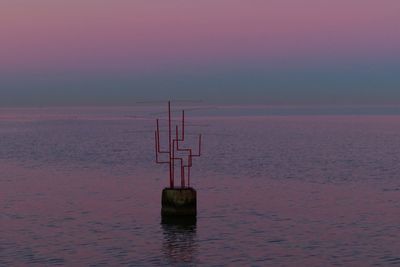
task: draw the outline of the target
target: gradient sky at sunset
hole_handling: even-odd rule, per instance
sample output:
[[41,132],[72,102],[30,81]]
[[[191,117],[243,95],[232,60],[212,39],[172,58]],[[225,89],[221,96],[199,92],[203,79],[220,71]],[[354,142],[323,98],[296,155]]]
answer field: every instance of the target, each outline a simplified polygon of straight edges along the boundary
[[248,103],[285,105],[366,104],[380,105],[400,104],[400,1],[394,0],[203,0],[194,1],[172,0],[1,0],[0,5],[0,106],[85,105],[131,105],[139,101],[174,99],[188,99],[219,103]]

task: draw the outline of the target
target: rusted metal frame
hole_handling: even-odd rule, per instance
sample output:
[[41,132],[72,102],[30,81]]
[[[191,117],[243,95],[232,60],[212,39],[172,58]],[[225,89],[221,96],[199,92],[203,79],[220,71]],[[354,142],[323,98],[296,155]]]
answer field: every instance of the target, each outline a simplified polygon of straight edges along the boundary
[[169,161],[170,179],[170,187],[173,188],[174,188],[174,163],[172,151],[172,142],[171,123],[171,105],[169,100],[168,102],[168,124],[169,142]]
[[201,155],[201,144],[202,136],[200,133],[199,138],[198,148],[198,152],[199,153],[195,154],[192,153],[192,149],[188,149],[189,151],[188,162],[188,166],[186,166],[188,170],[187,177],[188,182],[188,186],[190,186],[190,176],[191,174],[190,169],[191,171],[193,157],[200,157]]
[[[175,159],[180,161],[181,173],[181,187],[185,187],[185,172],[184,168],[185,168],[183,163],[184,161],[182,157],[176,157],[175,155],[175,151],[180,151],[178,144],[180,143],[178,142],[183,140],[183,138],[179,138],[179,130],[177,124],[175,127],[175,139],[173,139],[173,157],[174,161]],[[184,128],[182,128],[182,133],[184,132]],[[183,122],[182,126],[185,124]],[[183,117],[184,119],[184,114]],[[181,121],[184,122],[183,120]]]
[[[181,127],[182,128],[181,133],[181,137],[179,137],[179,128],[177,124],[175,127],[175,137],[173,146],[175,150],[175,142],[176,144],[176,151],[187,152],[191,153],[191,149],[180,149],[179,146],[179,142],[181,142],[185,140],[185,112],[186,111],[182,110]],[[188,174],[190,173],[189,166],[190,165],[184,165],[183,161],[184,162],[182,157],[179,157],[179,158],[181,162],[181,186],[184,187],[185,185],[185,168],[186,166],[188,170]],[[190,159],[186,160],[189,161],[189,160]]]
[[[185,186],[185,174],[183,164],[183,159],[184,158],[175,156],[175,145],[177,142],[177,140],[175,139],[173,139],[173,159],[172,157],[175,166],[175,160],[176,160],[180,161],[181,177],[181,187],[184,188]],[[175,173],[175,170],[174,171]]]
[[201,143],[202,139],[202,135],[200,134],[199,133],[198,146],[198,153],[196,154],[192,154],[192,157],[200,157],[201,155],[201,147],[202,141]]
[[[168,139],[169,149],[167,150],[161,150],[160,143],[160,136],[159,119],[156,120],[157,128],[155,134],[155,139],[156,159],[156,163],[163,164],[169,164],[169,173],[170,187],[172,188],[174,187],[173,166],[173,157],[171,149],[172,147],[172,142],[171,121],[171,109],[170,100],[168,103]],[[159,158],[159,154],[168,154],[169,156],[169,161],[160,161]]]
[[201,155],[201,142],[202,138],[201,134],[199,135],[198,152],[197,154],[193,154],[191,148],[180,148],[179,145],[179,141],[185,141],[185,118],[184,109],[182,112],[182,127],[181,138],[178,137],[178,126],[176,126],[176,147],[177,151],[188,152],[189,152],[188,158],[187,160],[188,164],[187,165],[183,165],[183,168],[187,168],[187,175],[188,187],[190,184],[190,169],[192,166],[192,161],[193,157],[200,157]]
[[184,188],[185,186],[185,182],[184,175],[185,177],[183,163],[183,158],[179,157],[175,157],[172,159],[179,161],[180,161],[180,165],[181,177],[181,187]]
[[[180,161],[181,175],[181,186],[185,188],[185,168],[187,168],[187,185],[190,186],[190,170],[192,166],[192,161],[193,157],[201,157],[201,148],[202,134],[199,135],[198,148],[198,153],[193,155],[193,150],[190,148],[179,148],[179,142],[185,141],[185,114],[183,109],[182,112],[182,119],[181,126],[182,128],[181,137],[179,137],[179,129],[177,125],[176,126],[175,139],[172,138],[172,130],[171,123],[172,125],[171,114],[171,105],[169,100],[168,105],[168,136],[169,150],[161,151],[160,140],[160,136],[159,121],[157,118],[157,129],[155,133],[155,143],[156,159],[156,163],[165,164],[169,164],[170,178],[170,187],[174,189],[175,167],[175,160]],[[187,157],[187,164],[184,164],[184,157],[175,157],[175,151],[188,152],[189,154]],[[169,154],[169,161],[159,161],[159,154]]]
[[161,164],[169,164],[169,161],[160,161],[159,158],[159,153],[166,153],[164,152],[159,152],[158,150],[159,144],[159,140],[157,138],[157,130],[155,133],[155,151],[156,163]]
[[158,142],[157,147],[157,149],[158,153],[165,154],[169,154],[169,151],[168,150],[162,151],[160,147],[160,134],[159,123],[159,119],[157,119],[156,122],[157,128],[156,126],[156,131],[157,137],[156,137]]
[[169,154],[169,151],[162,151],[160,147],[160,132],[159,125],[159,121],[157,118],[156,123],[155,141],[156,159],[156,163],[163,164],[169,164],[169,161],[160,161],[159,158],[159,154]]
[[192,163],[192,149],[187,149],[188,152],[189,150],[189,154],[187,160],[188,164],[187,165],[183,165],[184,168],[187,168],[187,183],[189,187],[190,185],[190,178]]

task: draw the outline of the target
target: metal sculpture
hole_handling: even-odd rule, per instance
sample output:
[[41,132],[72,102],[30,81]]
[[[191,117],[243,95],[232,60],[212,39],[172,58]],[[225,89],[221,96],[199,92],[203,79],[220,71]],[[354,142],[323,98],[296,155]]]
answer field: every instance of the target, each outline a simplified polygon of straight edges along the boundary
[[[172,128],[171,104],[169,100],[168,105],[168,149],[161,149],[160,140],[160,126],[159,119],[156,120],[155,143],[155,159],[157,164],[169,164],[169,180],[170,188],[174,188],[175,184],[174,185],[175,176],[176,162],[178,162],[180,170],[181,182],[181,188],[190,188],[190,183],[191,169],[194,156],[195,157],[201,157],[201,145],[202,137],[201,133],[198,137],[198,149],[197,153],[193,153],[193,149],[189,148],[181,147],[185,141],[185,113],[182,109],[182,114],[180,126],[181,130],[179,130],[178,124],[174,125],[175,131],[175,137],[173,137]],[[160,160],[162,154],[167,155],[168,160]]]

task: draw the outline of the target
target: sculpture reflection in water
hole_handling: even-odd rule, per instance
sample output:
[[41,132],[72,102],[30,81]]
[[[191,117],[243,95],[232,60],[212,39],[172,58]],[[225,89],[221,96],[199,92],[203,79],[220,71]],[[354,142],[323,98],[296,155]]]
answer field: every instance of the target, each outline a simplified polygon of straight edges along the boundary
[[196,263],[197,248],[196,225],[196,218],[162,218],[161,225],[163,233],[163,242],[162,246],[163,252],[171,264]]

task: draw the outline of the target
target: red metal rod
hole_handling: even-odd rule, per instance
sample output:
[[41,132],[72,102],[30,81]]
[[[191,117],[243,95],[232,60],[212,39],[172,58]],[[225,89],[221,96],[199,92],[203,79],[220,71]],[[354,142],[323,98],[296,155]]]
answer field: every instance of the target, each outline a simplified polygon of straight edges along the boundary
[[[156,123],[156,130],[154,135],[155,141],[156,163],[165,164],[169,164],[170,187],[174,189],[175,169],[175,161],[179,161],[180,165],[181,181],[181,187],[184,188],[190,186],[191,166],[192,168],[193,157],[199,157],[201,154],[202,137],[203,136],[199,135],[198,144],[198,154],[193,154],[192,148],[182,148],[179,143],[185,141],[185,112],[186,111],[182,110],[182,114],[181,125],[182,129],[180,134],[178,125],[175,125],[175,138],[173,137],[172,132],[172,119],[171,104],[169,100],[168,105],[168,138],[169,150],[161,150],[160,130],[159,121],[157,118]],[[169,160],[167,161],[160,160],[159,154],[169,154]],[[188,170],[185,173],[185,167]],[[179,152],[187,152],[185,153],[177,153]]]
[[168,122],[169,140],[169,157],[170,165],[169,163],[170,175],[170,187],[173,188],[174,188],[174,180],[173,163],[172,145],[171,129],[171,112],[170,101],[168,101]]
[[183,166],[183,158],[179,157],[176,157],[172,159],[176,160],[180,162],[181,169],[180,167],[181,171],[181,186],[182,188],[185,187],[184,173]]
[[190,169],[192,166],[192,160],[193,156],[196,157],[200,157],[201,153],[201,135],[199,135],[199,137],[198,154],[192,154],[192,149],[188,148],[180,148],[179,146],[179,142],[177,141],[184,141],[184,124],[185,126],[184,120],[185,118],[184,113],[184,109],[182,112],[182,138],[180,139],[178,139],[178,127],[176,127],[177,151],[184,151],[189,152],[188,158],[187,161],[188,162],[187,165],[183,165],[183,168],[187,167],[187,177],[188,187],[190,183]]
[[159,139],[157,137],[157,130],[155,133],[155,149],[156,163],[161,164],[169,164],[169,161],[160,161],[159,158],[159,153],[169,153],[167,152],[160,152],[158,151],[159,143]]
[[[175,129],[175,139],[173,139],[174,159],[179,159],[181,164],[181,187],[184,187],[185,181],[185,175],[184,171],[183,158],[181,157],[176,157],[175,154],[175,147],[177,152],[178,150],[179,152],[178,145],[180,140],[178,136],[178,127],[176,124]],[[175,145],[176,143],[176,147]]]
[[199,134],[199,154],[197,155],[201,156],[201,148],[202,136],[203,135]]
[[198,153],[196,154],[191,155],[194,157],[200,157],[201,155],[201,146],[202,136],[200,133],[198,141]]
[[[182,159],[181,166],[181,184],[185,185],[185,174],[184,169],[187,168],[188,170],[188,175],[190,175],[190,168],[192,165],[191,155],[192,153],[192,149],[188,148],[179,148],[179,141],[184,141],[184,117],[185,119],[184,113],[184,109],[182,112],[182,135],[180,139],[178,135],[179,132],[177,124],[176,127],[176,150],[178,151],[189,152],[189,154],[187,160],[187,165],[184,165]],[[188,179],[190,179],[189,176]]]
[[158,153],[167,154],[169,154],[169,151],[161,151],[160,144],[160,134],[159,125],[159,121],[157,118],[157,131],[156,129],[157,137],[157,147]]
[[156,120],[157,127],[156,129],[157,137],[156,137],[158,142],[157,149],[159,150],[156,150],[160,153],[161,152],[160,147],[160,142],[159,127],[159,119]]
[[183,159],[184,158],[175,156],[175,149],[176,145],[174,145],[178,143],[177,136],[178,138],[178,134],[177,132],[178,126],[176,126],[176,139],[173,139],[173,156],[174,164],[172,165],[175,165],[175,160],[179,160],[180,161],[181,177],[181,187],[184,188],[185,186],[185,175],[184,170]]
[[184,141],[185,131],[185,112],[186,111],[182,110],[182,141]]
[[[177,141],[185,141],[185,114],[183,109],[182,112],[182,134],[180,140],[178,137],[178,128],[176,125],[176,133],[177,133],[176,137]],[[177,151],[185,151],[190,152],[191,150],[192,149],[186,148],[179,148],[179,142],[177,142]]]
[[176,157],[175,156],[175,139],[173,139],[172,142],[172,156],[171,160],[172,164],[172,174],[173,180],[174,182],[175,174],[175,161]]
[[157,135],[157,131],[155,131],[155,153],[156,163],[158,163],[158,146]]

